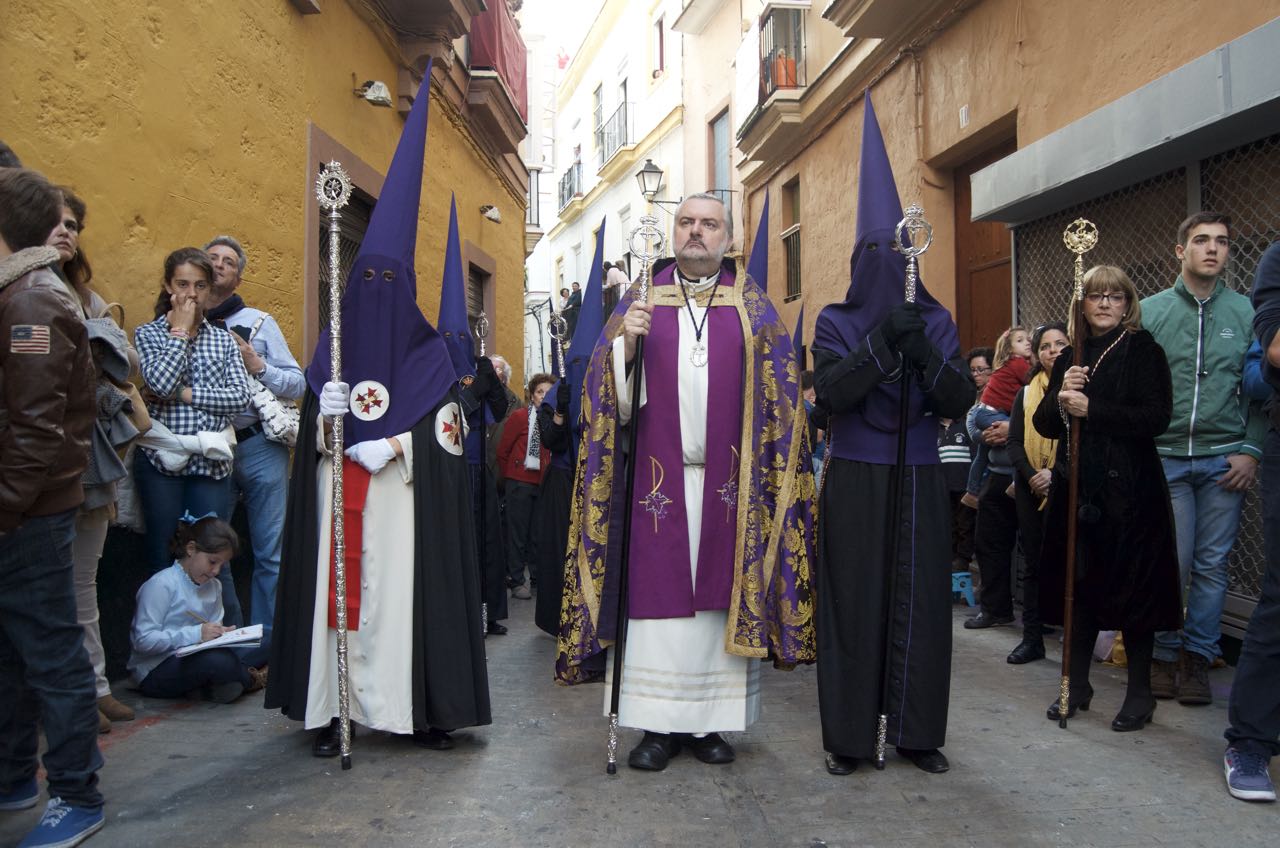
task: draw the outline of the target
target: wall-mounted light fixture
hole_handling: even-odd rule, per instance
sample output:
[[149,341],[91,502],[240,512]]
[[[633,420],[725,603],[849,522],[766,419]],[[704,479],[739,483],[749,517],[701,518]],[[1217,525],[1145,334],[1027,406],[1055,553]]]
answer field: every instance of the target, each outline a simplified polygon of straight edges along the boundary
[[[355,95],[362,98],[371,104],[377,106],[392,107],[393,101],[388,85],[381,81],[372,80],[364,82],[361,86],[352,89]],[[353,73],[353,85],[356,78]]]

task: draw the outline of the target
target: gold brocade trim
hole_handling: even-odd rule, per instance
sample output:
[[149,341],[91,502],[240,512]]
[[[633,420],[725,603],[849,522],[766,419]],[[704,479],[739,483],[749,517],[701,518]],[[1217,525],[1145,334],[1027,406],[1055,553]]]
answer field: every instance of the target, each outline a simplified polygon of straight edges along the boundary
[[[740,611],[745,571],[743,567],[751,505],[751,477],[752,463],[740,460],[738,474],[737,531],[734,561],[735,567],[725,634],[726,651],[734,655],[764,658],[767,654],[767,645],[738,646],[735,640],[741,616]],[[760,341],[754,337],[743,294],[746,290],[747,274],[740,256],[735,263],[735,284],[731,290],[732,304],[738,313],[743,337],[744,366],[743,381],[743,407],[740,442],[740,457],[754,457],[752,439],[755,406],[756,362],[755,347]]]
[[[696,307],[718,306],[741,306],[741,287],[736,283],[730,288],[721,286],[698,293],[688,292]],[[668,307],[683,308],[687,305],[684,293],[679,285],[664,285],[651,288],[652,296],[651,301],[654,305]],[[746,338],[751,338],[750,329],[748,325]],[[738,273],[742,274],[740,259]]]

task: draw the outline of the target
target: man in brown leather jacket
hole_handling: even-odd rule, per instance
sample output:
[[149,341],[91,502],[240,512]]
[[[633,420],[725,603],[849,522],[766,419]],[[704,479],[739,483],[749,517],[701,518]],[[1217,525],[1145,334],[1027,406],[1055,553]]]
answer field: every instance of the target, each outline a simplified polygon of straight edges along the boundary
[[45,844],[74,845],[103,826],[103,799],[96,785],[102,759],[97,747],[97,707],[93,672],[83,645],[83,630],[77,623],[72,578],[71,546],[76,508],[84,498],[80,483],[95,415],[94,376],[87,334],[69,287],[49,268],[59,258],[56,250],[43,246],[61,211],[61,196],[40,174],[24,169],[0,168],[0,693],[0,810],[20,810],[37,805],[37,719],[42,717],[47,743],[44,759],[50,798],[38,831]]

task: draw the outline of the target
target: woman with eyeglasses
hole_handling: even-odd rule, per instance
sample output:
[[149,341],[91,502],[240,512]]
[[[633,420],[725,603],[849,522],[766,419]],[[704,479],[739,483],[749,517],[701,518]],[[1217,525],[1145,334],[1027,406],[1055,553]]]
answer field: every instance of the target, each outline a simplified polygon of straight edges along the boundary
[[[1169,494],[1153,440],[1168,427],[1172,412],[1170,371],[1163,350],[1142,327],[1137,291],[1122,269],[1106,265],[1093,267],[1085,276],[1083,304],[1072,303],[1072,317],[1083,315],[1082,337],[1083,365],[1074,367],[1071,348],[1064,349],[1056,359],[1046,392],[1033,417],[1035,429],[1043,437],[1057,440],[1044,541],[1041,553],[1040,612],[1045,623],[1063,623],[1069,456],[1068,435],[1070,418],[1081,420],[1079,451],[1079,488],[1068,716],[1088,708],[1095,693],[1088,679],[1094,644],[1100,630],[1122,630],[1129,664],[1125,699],[1110,726],[1117,732],[1141,730],[1152,719],[1156,704],[1149,684],[1155,631],[1179,628],[1181,615],[1176,551]],[[1060,719],[1056,698],[1046,713],[1050,720]]]

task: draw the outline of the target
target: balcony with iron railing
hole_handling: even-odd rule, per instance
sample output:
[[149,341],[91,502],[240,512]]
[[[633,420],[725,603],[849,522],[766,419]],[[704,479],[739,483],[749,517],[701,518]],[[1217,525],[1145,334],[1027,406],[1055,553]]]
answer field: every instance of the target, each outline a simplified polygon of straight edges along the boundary
[[622,102],[612,115],[601,124],[596,131],[597,161],[597,170],[601,169],[623,148],[634,145],[636,140],[633,125],[634,104]]
[[574,162],[560,179],[558,195],[558,209],[562,211],[567,206],[575,199],[582,197],[582,166],[580,162]]
[[807,85],[806,64],[806,48],[804,19],[805,9],[770,4],[761,22],[760,34],[761,80],[759,100],[763,103],[778,90],[802,88]]

